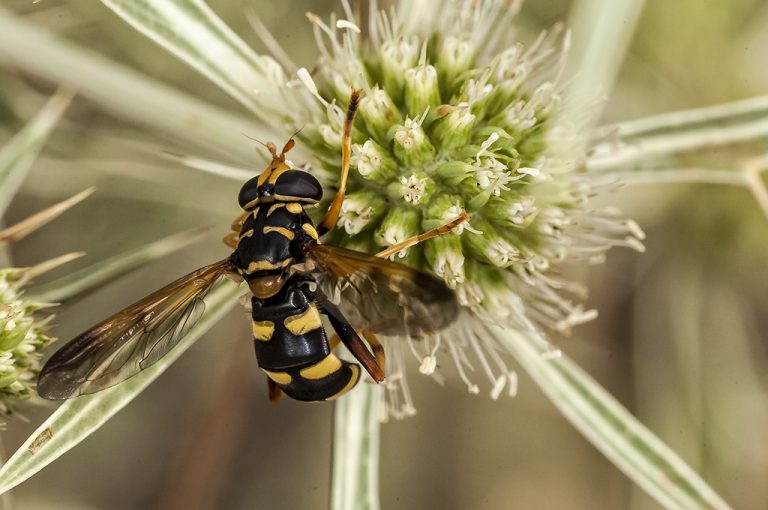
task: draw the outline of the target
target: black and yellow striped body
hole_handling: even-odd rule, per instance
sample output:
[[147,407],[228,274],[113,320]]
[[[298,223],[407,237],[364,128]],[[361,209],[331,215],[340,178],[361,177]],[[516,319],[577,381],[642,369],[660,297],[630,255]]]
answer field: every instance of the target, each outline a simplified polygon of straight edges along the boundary
[[273,381],[289,396],[297,400],[310,401],[327,400],[343,394],[355,385],[359,377],[359,366],[339,359],[330,350],[327,337],[321,321],[320,314],[306,281],[301,283],[289,281],[281,293],[267,300],[252,297],[252,324],[256,355],[260,366]]
[[240,229],[234,257],[238,270],[252,290],[252,324],[256,355],[259,365],[284,393],[297,400],[317,401],[335,398],[355,386],[360,376],[360,366],[338,359],[331,351],[313,291],[314,280],[306,274],[292,274],[291,267],[304,262],[304,246],[318,242],[318,235],[312,222],[303,209],[304,205],[317,203],[323,191],[315,178],[303,171],[290,169],[281,161],[274,161],[263,173],[245,184],[240,193],[240,204],[248,213]]
[[239,271],[246,280],[250,280],[253,276],[265,271],[284,270],[297,261],[301,256],[297,249],[297,242],[303,234],[302,225],[307,223],[311,226],[311,221],[298,203],[291,203],[275,202],[275,203],[257,206],[244,222],[239,235],[236,253],[240,266]]

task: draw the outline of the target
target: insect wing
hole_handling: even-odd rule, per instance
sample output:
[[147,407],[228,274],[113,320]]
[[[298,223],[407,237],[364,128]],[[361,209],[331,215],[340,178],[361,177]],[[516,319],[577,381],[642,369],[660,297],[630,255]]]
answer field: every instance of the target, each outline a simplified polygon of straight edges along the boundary
[[343,313],[353,325],[385,335],[407,335],[414,336],[437,331],[449,325],[458,316],[458,305],[454,294],[442,280],[429,273],[381,258],[342,248],[318,244],[308,245],[308,257],[322,270],[316,275],[320,284],[331,299],[338,302]]
[[40,373],[37,389],[40,396],[47,399],[60,400],[98,391],[122,382],[153,364],[170,351],[198,320],[205,308],[202,298],[220,277],[231,270],[230,261],[224,260],[196,270],[144,298],[112,316],[70,341],[50,358]]

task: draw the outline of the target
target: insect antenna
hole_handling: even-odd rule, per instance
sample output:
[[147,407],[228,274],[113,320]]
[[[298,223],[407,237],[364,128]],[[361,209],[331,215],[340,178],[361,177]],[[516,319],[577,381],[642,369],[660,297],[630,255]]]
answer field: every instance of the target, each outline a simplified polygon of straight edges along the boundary
[[250,136],[245,133],[240,133],[247,138],[260,144],[265,147],[269,151],[273,158],[277,158],[276,148],[275,144],[271,141],[265,143],[258,139]]
[[284,146],[281,152],[280,156],[282,157],[283,156],[292,149],[295,145],[295,143],[294,138],[303,130],[304,126],[302,126],[295,132],[291,135],[289,139]]

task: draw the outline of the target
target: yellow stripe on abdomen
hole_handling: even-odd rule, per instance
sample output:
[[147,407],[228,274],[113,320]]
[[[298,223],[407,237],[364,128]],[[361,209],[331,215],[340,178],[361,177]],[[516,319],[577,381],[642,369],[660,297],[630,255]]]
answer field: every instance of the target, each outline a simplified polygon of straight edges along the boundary
[[322,327],[321,319],[317,308],[311,304],[306,311],[296,315],[289,316],[284,320],[284,324],[288,331],[295,335],[301,335],[308,332]]
[[252,328],[253,336],[255,340],[264,341],[269,341],[273,335],[275,327],[273,321],[252,321]]
[[360,370],[358,365],[354,364],[350,364],[350,367],[352,374],[349,380],[345,386],[338,392],[334,395],[325,400],[333,400],[341,396],[346,393],[354,387],[358,381],[360,374]]
[[281,372],[274,372],[262,369],[270,379],[271,379],[276,383],[282,385],[287,385],[291,383],[292,379],[291,375],[287,373]]
[[300,374],[303,378],[315,380],[324,378],[332,374],[340,369],[342,365],[340,360],[333,354],[330,354],[319,362],[309,367],[300,370]]

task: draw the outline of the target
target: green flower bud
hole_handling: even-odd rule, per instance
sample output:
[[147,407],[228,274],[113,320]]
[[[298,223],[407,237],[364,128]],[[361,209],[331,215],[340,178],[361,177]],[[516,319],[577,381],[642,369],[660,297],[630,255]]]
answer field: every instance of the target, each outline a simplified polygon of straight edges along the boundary
[[[422,222],[422,229],[426,231],[446,224],[457,218],[465,208],[464,202],[461,197],[454,195],[437,195],[430,203],[428,207],[426,208]],[[461,234],[467,226],[465,222],[452,229],[454,233]]]
[[419,65],[413,68],[409,69],[405,72],[405,104],[407,112],[411,116],[416,116],[428,109],[432,110],[440,104],[440,94],[438,82],[437,71],[433,65]]
[[401,176],[398,182],[390,184],[388,189],[389,195],[412,205],[418,205],[423,201],[424,197],[430,195],[434,192],[436,187],[434,181],[422,173],[414,173],[409,176]]
[[432,136],[440,150],[444,151],[458,148],[466,145],[470,140],[476,117],[471,112],[468,105],[463,104],[457,106],[443,105],[439,107],[436,112],[437,119],[432,129]]
[[490,223],[483,221],[478,221],[473,226],[482,232],[482,234],[468,234],[465,238],[465,245],[468,251],[477,259],[483,260],[498,267],[505,268],[523,260],[520,250],[498,233],[496,229],[492,227]]
[[441,84],[445,84],[446,89],[443,91],[447,96],[450,91],[448,90],[449,84],[453,84],[458,76],[470,68],[473,60],[475,50],[471,42],[454,36],[447,36],[441,43],[438,52],[436,68],[438,69]]
[[372,91],[366,94],[361,98],[358,110],[370,135],[380,144],[385,146],[389,144],[389,140],[388,133],[393,124],[400,123],[402,117],[399,109],[393,102],[388,93],[380,88],[375,87]]
[[[399,206],[389,210],[375,233],[374,238],[378,245],[388,247],[403,241],[419,233],[420,219],[420,215],[418,211],[411,207]],[[403,258],[407,254],[408,250],[406,249],[395,255],[395,258]]]
[[406,70],[414,66],[418,57],[420,45],[416,37],[399,37],[382,42],[379,52],[381,75],[384,88],[388,91],[393,100],[398,103],[402,102],[404,93],[405,75]]
[[397,171],[398,164],[389,151],[374,141],[369,139],[362,144],[354,144],[352,147],[351,164],[363,178],[380,183],[387,183],[393,178]]
[[453,287],[465,281],[464,264],[465,260],[460,236],[453,234],[446,234],[426,241],[424,253],[431,270],[436,274],[444,279],[449,286]]
[[387,201],[378,194],[372,191],[362,191],[346,195],[338,221],[338,225],[343,227],[348,234],[353,235],[357,234],[373,224],[380,217],[385,213],[387,206]]
[[425,164],[432,161],[435,155],[435,149],[429,139],[426,135],[421,125],[423,118],[415,119],[406,118],[404,124],[393,126],[392,130],[393,144],[393,152],[399,162],[406,167],[411,167]]

